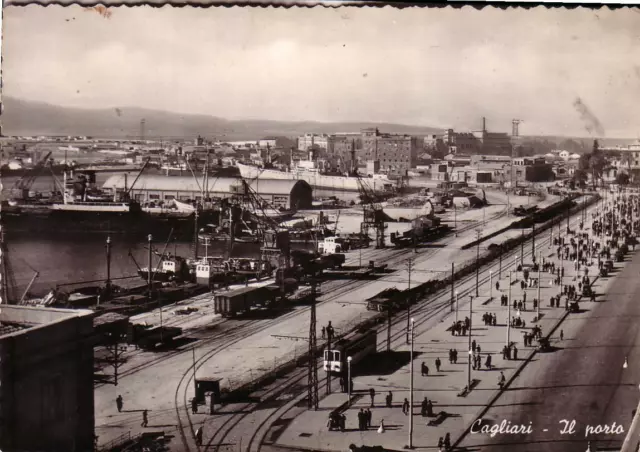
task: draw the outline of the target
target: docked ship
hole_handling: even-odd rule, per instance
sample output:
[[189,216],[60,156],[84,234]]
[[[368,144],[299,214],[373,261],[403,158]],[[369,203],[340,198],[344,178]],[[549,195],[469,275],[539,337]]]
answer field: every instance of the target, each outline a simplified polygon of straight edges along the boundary
[[[298,162],[290,171],[282,171],[275,169],[267,169],[240,163],[236,163],[242,178],[247,179],[273,179],[296,180],[304,180],[315,189],[319,189],[337,191],[356,192],[360,192],[360,185],[358,181],[358,177],[329,175],[323,174],[317,167],[314,161],[308,160],[303,160]],[[368,185],[368,189],[376,191],[383,191],[391,189],[394,184],[386,175],[380,174],[375,174],[371,177],[362,177],[363,181]]]
[[[9,233],[40,233],[44,234],[96,232],[117,233],[167,235],[172,231],[175,238],[188,238],[193,236],[195,209],[178,208],[173,212],[155,212],[154,208],[144,207],[129,197],[127,192],[115,192],[111,194],[96,187],[95,172],[83,173],[63,173],[63,183],[59,183],[59,191],[33,196],[28,193],[21,193],[2,204],[2,219]],[[203,221],[217,221],[220,212],[210,211],[199,213]]]

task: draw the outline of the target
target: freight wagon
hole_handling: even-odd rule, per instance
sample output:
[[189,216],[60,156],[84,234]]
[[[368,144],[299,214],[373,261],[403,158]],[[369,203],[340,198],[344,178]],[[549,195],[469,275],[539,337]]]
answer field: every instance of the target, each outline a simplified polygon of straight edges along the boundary
[[157,326],[152,328],[142,325],[129,323],[127,334],[127,343],[134,344],[139,347],[146,350],[152,350],[159,346],[170,344],[177,337],[182,335],[182,329],[178,327]]
[[214,299],[214,313],[220,314],[224,317],[233,317],[247,312],[254,307],[269,307],[275,299],[277,293],[266,287],[245,287],[215,294]]

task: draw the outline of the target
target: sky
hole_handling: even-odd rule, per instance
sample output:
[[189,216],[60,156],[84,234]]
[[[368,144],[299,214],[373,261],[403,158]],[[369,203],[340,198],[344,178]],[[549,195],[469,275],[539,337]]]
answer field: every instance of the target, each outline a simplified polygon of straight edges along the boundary
[[489,131],[510,132],[512,119],[519,118],[521,135],[559,135],[640,138],[638,103],[640,96],[640,9],[603,10],[534,8],[529,10],[463,9],[319,8],[113,8],[106,15],[82,7],[5,7],[3,14],[3,95],[66,106],[94,108],[141,107],[183,113],[205,114],[232,119],[386,122],[478,131],[485,115]]

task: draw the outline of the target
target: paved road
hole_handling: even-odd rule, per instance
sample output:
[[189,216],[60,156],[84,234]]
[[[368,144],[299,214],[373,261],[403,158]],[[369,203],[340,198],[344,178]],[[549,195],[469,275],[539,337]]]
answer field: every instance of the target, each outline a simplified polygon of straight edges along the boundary
[[[635,345],[640,344],[638,318],[640,314],[640,276],[640,253],[630,255],[630,260],[607,288],[607,294],[601,298],[602,303],[585,303],[583,307],[590,311],[570,315],[563,325],[564,341],[556,340],[557,350],[546,354],[539,354],[485,416],[496,425],[505,420],[515,425],[531,426],[532,434],[497,434],[492,438],[484,433],[469,434],[460,446],[467,450],[535,452],[585,452],[589,439],[600,451],[621,445],[625,434],[587,434],[587,426],[618,425],[626,431],[630,426],[633,411],[640,397],[640,352]],[[561,433],[564,426],[563,419],[575,421],[575,433]],[[627,369],[622,368],[627,355],[629,364]]]

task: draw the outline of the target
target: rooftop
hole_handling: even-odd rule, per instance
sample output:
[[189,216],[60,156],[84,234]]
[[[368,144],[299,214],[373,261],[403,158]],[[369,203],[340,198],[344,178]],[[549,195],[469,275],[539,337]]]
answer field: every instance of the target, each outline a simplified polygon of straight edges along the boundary
[[54,309],[52,308],[5,305],[0,305],[0,339],[20,334],[27,330],[41,327],[50,324],[64,321],[74,317],[79,317],[89,315],[93,315],[93,311],[87,310]]
[[[201,192],[203,182],[202,178],[196,179],[190,176],[141,175],[135,185],[133,191],[149,190],[162,191],[174,191]],[[216,177],[210,176],[208,183],[208,193],[231,193],[231,186],[238,185],[239,179],[226,177]],[[111,189],[124,190],[126,185],[129,189],[136,176],[129,175],[126,179],[124,174],[120,174],[110,176],[103,185],[103,189]]]

